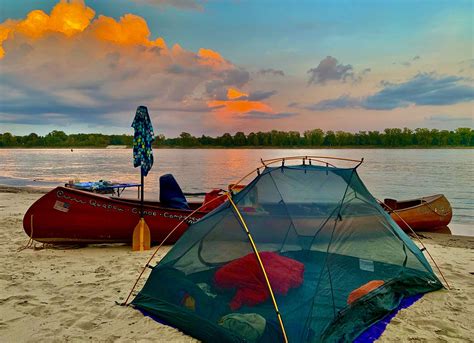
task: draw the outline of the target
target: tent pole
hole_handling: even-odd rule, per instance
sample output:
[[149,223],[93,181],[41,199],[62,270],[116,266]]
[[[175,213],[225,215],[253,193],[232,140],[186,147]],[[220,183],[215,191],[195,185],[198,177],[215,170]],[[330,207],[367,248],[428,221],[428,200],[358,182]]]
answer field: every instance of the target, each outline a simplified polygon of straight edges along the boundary
[[257,258],[260,267],[265,279],[272,301],[277,315],[283,336],[285,342],[287,343],[288,340],[284,326],[281,315],[279,311],[277,303],[267,274],[254,241],[252,236],[241,214],[236,205],[232,199],[230,193],[227,193],[227,196],[239,219],[247,234],[253,250]]
[[445,283],[449,291],[451,288],[440,268],[420,238],[410,225],[393,209],[389,206],[378,199],[375,199],[378,201],[388,208],[390,212],[396,214],[399,219],[409,228],[411,232],[416,238],[421,245],[422,247],[421,251],[423,252],[423,250],[426,251],[432,262],[433,262]]

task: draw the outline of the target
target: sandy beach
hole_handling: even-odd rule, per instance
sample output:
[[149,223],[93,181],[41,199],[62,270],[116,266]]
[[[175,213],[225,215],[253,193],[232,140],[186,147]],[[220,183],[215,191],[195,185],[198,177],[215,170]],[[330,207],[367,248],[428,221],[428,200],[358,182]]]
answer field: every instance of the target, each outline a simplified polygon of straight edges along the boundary
[[[195,340],[173,328],[155,322],[132,308],[119,306],[115,302],[123,302],[145,262],[152,252],[133,253],[128,245],[99,245],[82,248],[41,248],[42,244],[36,243],[37,249],[18,250],[27,243],[28,239],[22,228],[23,215],[29,206],[42,195],[37,191],[0,188],[0,195],[0,300],[0,336],[2,342],[75,341],[126,342],[147,341],[190,342]],[[450,284],[452,289],[429,293],[412,306],[399,312],[382,336],[379,342],[473,342],[474,332],[471,321],[474,316],[474,237],[453,236],[438,234],[424,234],[423,242],[439,264]],[[155,263],[166,253],[169,247],[160,250]],[[146,279],[147,273],[137,288],[139,290]]]

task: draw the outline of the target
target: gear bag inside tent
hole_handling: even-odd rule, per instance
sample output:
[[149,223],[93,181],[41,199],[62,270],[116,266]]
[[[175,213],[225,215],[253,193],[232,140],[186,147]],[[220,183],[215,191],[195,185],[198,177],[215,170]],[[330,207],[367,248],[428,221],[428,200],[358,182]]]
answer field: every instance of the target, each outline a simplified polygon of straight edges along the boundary
[[197,223],[193,224],[169,252],[153,269],[143,288],[132,302],[134,307],[202,341],[224,342],[229,341],[268,342],[287,341],[294,342],[349,341],[393,310],[407,297],[436,290],[443,287],[420,250],[380,206],[364,185],[357,172],[357,166],[340,168],[326,162],[318,166],[316,160],[306,157],[301,165],[290,165],[291,160],[271,160],[246,187]]

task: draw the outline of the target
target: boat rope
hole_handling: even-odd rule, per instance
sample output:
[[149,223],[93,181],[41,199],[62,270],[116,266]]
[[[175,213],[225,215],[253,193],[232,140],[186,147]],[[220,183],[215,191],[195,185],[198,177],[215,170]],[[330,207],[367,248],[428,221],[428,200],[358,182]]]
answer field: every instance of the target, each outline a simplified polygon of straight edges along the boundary
[[[396,212],[389,206],[387,204],[383,204],[393,213],[409,228],[411,232],[421,245],[422,247],[421,252],[426,251],[432,262],[433,262],[446,285],[448,290],[451,290],[451,288],[440,268],[426,247],[419,236],[407,222]],[[376,200],[380,202],[379,198]]]
[[276,314],[280,325],[284,340],[287,343],[288,341],[285,328],[282,319],[270,282],[258,250],[251,234],[238,208],[232,199],[230,193],[227,194],[228,199],[236,213],[246,233],[251,244],[253,250],[256,256],[261,270],[264,276],[266,283],[268,289],[271,297]]
[[31,236],[30,234],[28,242],[25,245],[17,249],[17,252],[20,252],[26,249],[34,248],[33,231],[33,215],[31,215],[30,218]]

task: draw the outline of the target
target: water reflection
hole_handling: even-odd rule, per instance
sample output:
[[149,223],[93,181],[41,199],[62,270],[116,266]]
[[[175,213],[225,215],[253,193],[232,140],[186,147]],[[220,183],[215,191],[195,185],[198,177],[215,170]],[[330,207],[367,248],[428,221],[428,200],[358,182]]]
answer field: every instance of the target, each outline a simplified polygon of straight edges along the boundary
[[[380,199],[388,197],[398,199],[407,199],[439,193],[444,193],[451,203],[454,214],[451,227],[462,223],[463,231],[468,230],[474,232],[474,193],[471,187],[474,183],[473,150],[465,149],[417,149],[413,150],[401,149],[339,149],[335,150],[319,149],[226,149],[162,149],[154,150],[155,165],[146,179],[145,191],[147,199],[158,199],[158,179],[161,174],[172,173],[186,192],[199,192],[215,188],[225,188],[250,171],[261,165],[260,158],[266,159],[280,157],[300,155],[313,155],[343,157],[355,159],[365,158],[365,162],[358,169],[360,176],[374,196]],[[76,149],[72,152],[68,149],[0,149],[0,183],[23,185],[32,183],[50,188],[56,184],[63,184],[70,179],[77,179],[82,181],[113,180],[131,182],[140,182],[140,174],[138,169],[133,168],[131,149]],[[339,161],[337,165],[347,165]],[[131,191],[131,196],[136,196],[135,192]]]

